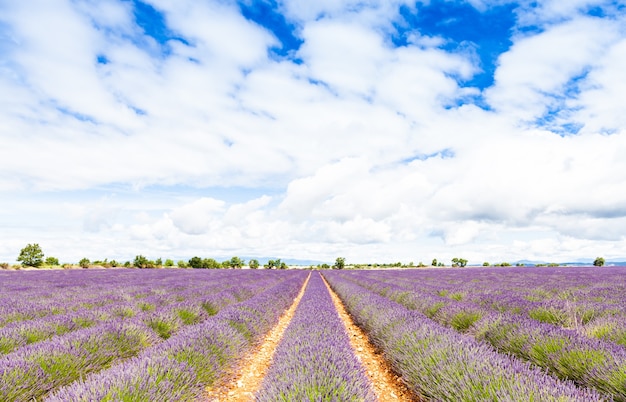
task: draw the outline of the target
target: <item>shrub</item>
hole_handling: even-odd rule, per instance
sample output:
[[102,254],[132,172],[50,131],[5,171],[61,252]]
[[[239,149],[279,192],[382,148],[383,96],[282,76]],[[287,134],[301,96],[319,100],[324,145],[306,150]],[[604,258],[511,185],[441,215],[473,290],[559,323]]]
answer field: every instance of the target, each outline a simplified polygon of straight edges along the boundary
[[88,268],[90,264],[90,260],[87,258],[82,258],[79,262],[79,266],[83,268]]

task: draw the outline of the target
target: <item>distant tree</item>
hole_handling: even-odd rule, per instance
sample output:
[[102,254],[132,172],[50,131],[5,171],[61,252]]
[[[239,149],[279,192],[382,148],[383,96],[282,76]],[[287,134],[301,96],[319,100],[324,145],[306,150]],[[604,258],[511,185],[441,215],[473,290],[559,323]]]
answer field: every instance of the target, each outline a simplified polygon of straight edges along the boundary
[[265,269],[271,269],[276,268],[276,262],[273,260],[268,260],[268,261],[264,266]]
[[188,265],[189,267],[198,269],[199,268],[203,268],[203,262],[202,258],[198,257],[199,256],[195,256],[190,259],[189,258]]
[[47,257],[45,261],[45,264],[49,266],[60,266],[59,261],[57,258],[50,256],[51,257]]
[[188,268],[189,266],[188,262],[187,262],[183,260],[179,260],[177,263],[177,266],[181,268]]
[[503,262],[499,264],[502,267],[508,267],[512,265],[508,262]]
[[111,260],[109,264],[110,264],[111,267],[116,267],[120,266],[120,263],[113,259],[114,260]]
[[256,259],[251,259],[249,262],[249,267],[252,269],[258,269],[260,265],[258,260]]
[[330,269],[330,265],[326,263],[324,263],[319,266],[321,270],[322,269]]
[[337,257],[335,263],[333,266],[333,269],[337,269],[340,270],[345,268],[345,258],[341,257]]
[[277,268],[283,270],[289,269],[288,268],[288,266],[286,262],[280,261],[280,258],[278,261]]
[[133,262],[133,266],[139,268],[147,268],[151,265],[154,265],[154,263],[150,264],[150,262],[145,256],[141,255],[137,255],[134,260]]
[[485,262],[484,261],[483,266],[487,267],[485,266],[490,266],[489,262]]
[[432,261],[431,265],[434,266],[438,266],[438,262],[436,258],[435,257]]
[[455,267],[465,267],[467,264],[468,260],[461,258],[456,258],[456,257],[452,259],[452,266]]
[[174,261],[171,259],[166,259],[164,265],[166,267],[173,267],[174,265]]
[[202,260],[202,268],[211,269],[217,269],[222,267],[225,266],[221,263],[212,258],[206,258]]
[[605,265],[605,259],[602,257],[598,257],[594,260],[593,265],[596,266],[601,267]]
[[91,263],[89,259],[87,258],[83,258],[78,262],[79,266],[83,268],[87,268],[89,267]]
[[235,256],[231,258],[229,262],[229,265],[231,268],[240,269],[245,265],[245,260],[242,259],[236,256]]
[[44,254],[41,248],[38,244],[29,244],[20,251],[20,255],[18,256],[17,261],[21,263],[22,266],[39,267],[44,264],[43,263]]
[[154,265],[157,267],[162,267],[163,265],[162,259],[160,258],[159,258],[154,261]]

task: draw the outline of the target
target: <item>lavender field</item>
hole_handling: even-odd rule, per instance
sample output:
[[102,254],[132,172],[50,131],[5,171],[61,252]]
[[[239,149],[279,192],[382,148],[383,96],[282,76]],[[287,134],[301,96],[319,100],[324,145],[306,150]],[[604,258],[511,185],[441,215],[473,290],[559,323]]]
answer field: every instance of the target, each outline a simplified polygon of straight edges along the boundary
[[339,318],[323,278],[340,298],[355,322],[419,400],[454,401],[626,401],[626,268],[487,268],[353,271],[195,270],[92,270],[0,272],[0,401],[186,401],[207,400],[205,391],[216,384],[228,381],[245,355],[251,354],[307,285],[261,384],[250,401],[374,401],[379,400]]

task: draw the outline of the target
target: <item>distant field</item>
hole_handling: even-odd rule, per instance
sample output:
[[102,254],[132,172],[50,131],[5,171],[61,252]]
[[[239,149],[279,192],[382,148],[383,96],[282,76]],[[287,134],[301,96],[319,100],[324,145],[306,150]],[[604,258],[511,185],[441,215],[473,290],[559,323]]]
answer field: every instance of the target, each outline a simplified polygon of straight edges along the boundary
[[[495,268],[343,271],[259,270],[102,270],[0,271],[0,401],[66,401],[121,400],[144,401],[206,400],[210,387],[229,384],[244,358],[257,350],[288,307],[296,308],[266,373],[250,400],[337,400],[374,401],[382,398],[374,380],[366,375],[328,293],[336,293],[355,323],[366,333],[368,339],[413,394],[408,399],[459,401],[493,400],[538,401],[626,401],[626,268],[520,268]],[[306,284],[300,304],[293,302]],[[332,290],[323,285],[322,275]]]

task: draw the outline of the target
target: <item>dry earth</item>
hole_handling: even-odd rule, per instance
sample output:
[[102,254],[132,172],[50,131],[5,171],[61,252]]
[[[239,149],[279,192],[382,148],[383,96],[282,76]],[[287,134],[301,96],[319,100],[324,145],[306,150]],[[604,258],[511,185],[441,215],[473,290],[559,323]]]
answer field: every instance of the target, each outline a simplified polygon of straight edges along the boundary
[[[301,300],[309,280],[310,274],[298,295],[291,306],[281,317],[278,323],[270,332],[256,350],[243,358],[237,369],[216,385],[205,392],[207,401],[232,402],[248,402],[253,400],[271,363],[272,358]],[[405,385],[400,378],[393,371],[380,353],[370,342],[366,335],[353,321],[345,309],[339,297],[335,294],[322,276],[338,313],[346,328],[352,346],[358,359],[364,367],[376,394],[380,402],[421,401]]]
[[400,377],[395,374],[383,356],[369,340],[367,336],[361,328],[356,325],[345,309],[340,299],[334,292],[326,281],[322,276],[335,305],[337,311],[347,330],[351,344],[358,359],[364,367],[376,394],[380,402],[417,401],[422,400],[409,390]]
[[301,300],[310,278],[310,273],[290,308],[281,316],[277,325],[268,334],[258,349],[253,352],[242,359],[238,371],[228,376],[226,380],[207,390],[206,396],[208,401],[218,401],[239,402],[250,401],[254,399],[254,393],[258,390],[270,364],[275,351]]

